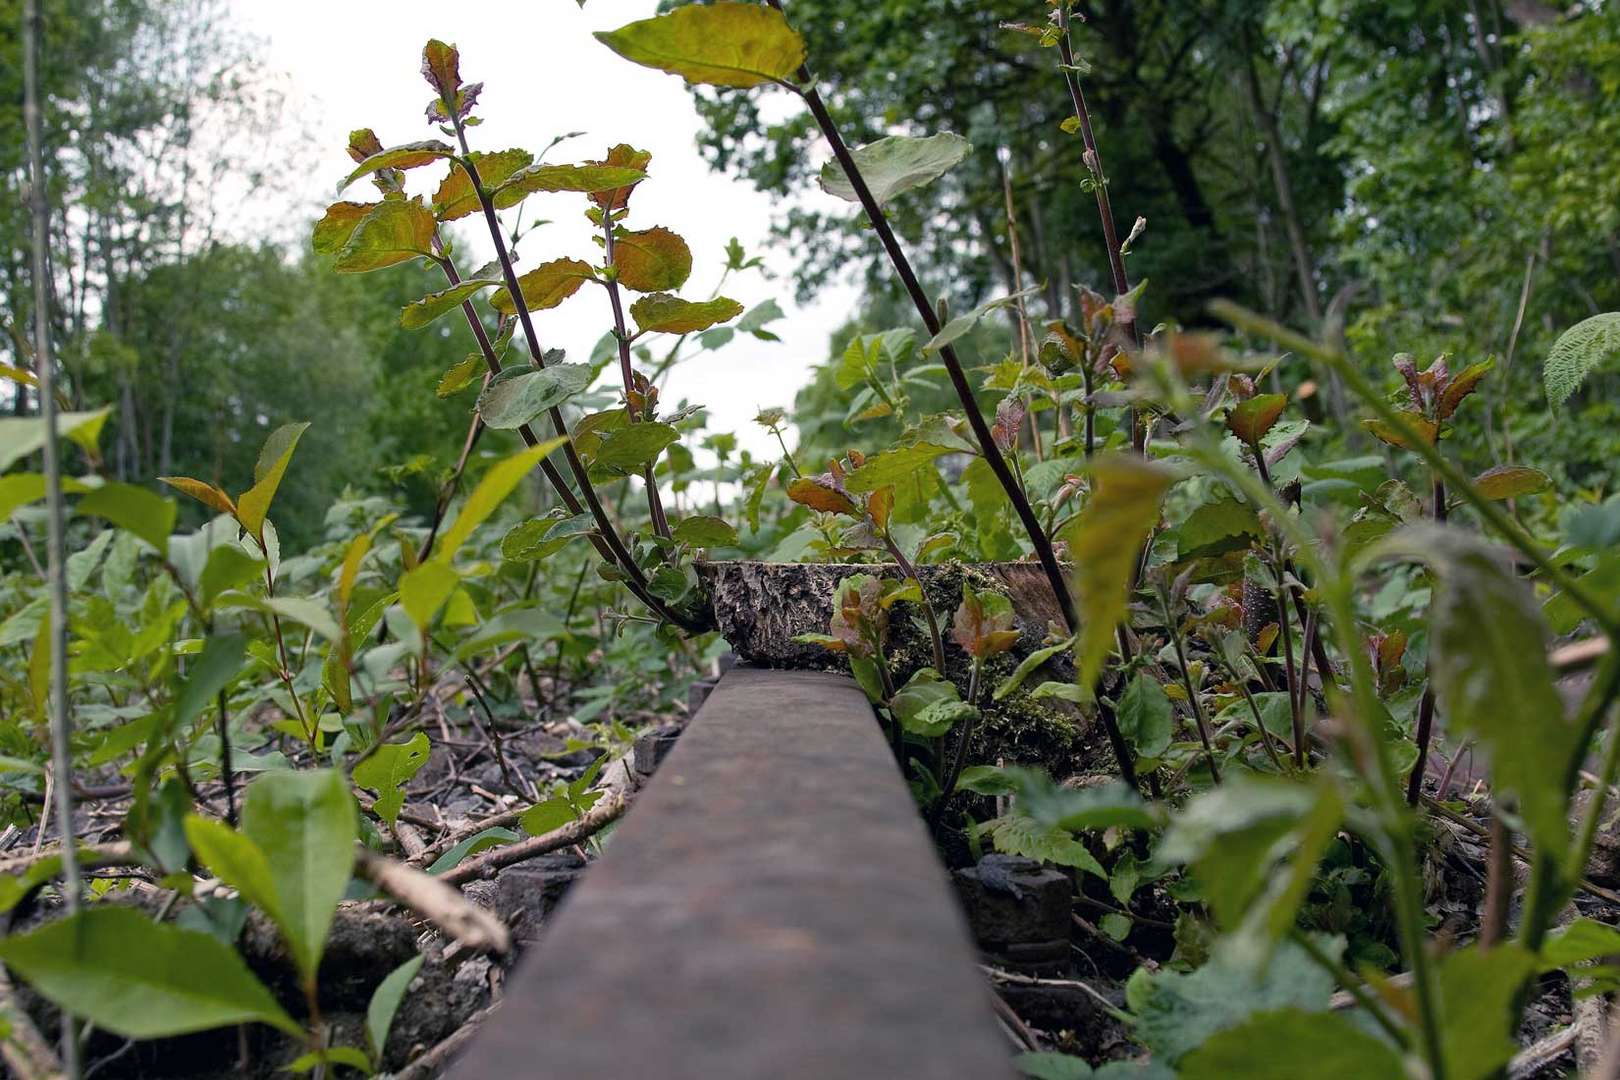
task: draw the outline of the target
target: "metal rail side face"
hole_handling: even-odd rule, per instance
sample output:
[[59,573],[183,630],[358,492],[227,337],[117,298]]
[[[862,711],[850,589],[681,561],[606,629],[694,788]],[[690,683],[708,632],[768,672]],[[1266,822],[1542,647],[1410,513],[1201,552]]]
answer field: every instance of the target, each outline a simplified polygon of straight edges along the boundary
[[461,1080],[668,1078],[672,1080],[971,1080],[1011,1077],[1010,1058],[947,877],[863,695],[849,678],[833,674],[737,668],[726,674],[584,877],[509,982],[503,1004],[451,1075]]

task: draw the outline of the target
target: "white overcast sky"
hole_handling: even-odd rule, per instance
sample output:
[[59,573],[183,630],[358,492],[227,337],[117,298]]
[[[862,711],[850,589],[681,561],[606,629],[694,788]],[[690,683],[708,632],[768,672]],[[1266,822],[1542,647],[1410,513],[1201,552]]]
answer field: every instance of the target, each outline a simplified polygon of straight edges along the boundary
[[[779,345],[741,336],[720,352],[701,355],[675,371],[665,393],[669,403],[685,397],[708,406],[710,430],[735,431],[745,446],[767,453],[774,442],[750,421],[759,407],[789,406],[813,364],[826,356],[829,333],[846,318],[857,297],[852,286],[831,287],[807,307],[792,301],[793,252],[766,246],[774,199],[704,165],[695,148],[699,121],[682,80],[622,61],[590,35],[655,13],[655,0],[594,0],[582,9],[571,0],[391,0],[232,0],[243,28],[264,39],[267,65],[291,78],[299,124],[320,139],[319,175],[310,176],[309,207],[326,198],[350,165],[343,149],[351,128],[374,127],[385,146],[437,136],[422,115],[430,94],[419,73],[421,46],[435,36],[459,46],[463,78],[486,83],[478,109],[485,122],[471,133],[477,149],[522,147],[538,152],[556,135],[579,130],[587,134],[556,147],[547,159],[556,162],[600,157],[609,145],[622,141],[653,152],[650,176],[633,197],[630,228],[661,224],[685,236],[694,253],[694,272],[684,294],[705,299],[720,272],[726,240],[736,235],[752,254],[763,254],[774,281],[753,273],[728,281],[724,292],[748,306],[775,295],[788,317],[771,327],[784,339]],[[525,237],[520,254],[527,265],[564,255],[596,259],[581,195],[531,195],[522,219],[547,218],[554,222]],[[547,347],[567,348],[571,359],[582,359],[610,323],[602,290],[587,288],[555,310],[538,314],[537,327]],[[443,170],[432,166],[408,174],[410,190],[431,192]],[[470,238],[476,218],[467,218],[460,234]],[[837,201],[816,191],[810,198]]]

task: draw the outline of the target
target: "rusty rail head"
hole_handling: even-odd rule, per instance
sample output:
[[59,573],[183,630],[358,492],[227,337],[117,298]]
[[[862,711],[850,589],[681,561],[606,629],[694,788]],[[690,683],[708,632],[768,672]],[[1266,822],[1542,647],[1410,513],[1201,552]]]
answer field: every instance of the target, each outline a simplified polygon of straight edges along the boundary
[[724,677],[591,869],[510,981],[504,1004],[452,1075],[460,1079],[659,1077],[669,1080],[863,1080],[993,1078],[1012,1076],[1009,1055],[949,883],[865,699],[849,679],[834,674],[737,668]]

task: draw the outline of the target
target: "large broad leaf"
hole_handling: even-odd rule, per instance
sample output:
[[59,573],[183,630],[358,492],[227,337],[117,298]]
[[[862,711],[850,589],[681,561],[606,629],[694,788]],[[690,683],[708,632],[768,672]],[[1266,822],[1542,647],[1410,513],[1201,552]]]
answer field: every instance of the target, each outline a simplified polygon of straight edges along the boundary
[[562,404],[588,387],[595,373],[591,365],[560,363],[541,369],[509,369],[490,383],[478,399],[477,410],[486,425],[494,429],[507,430],[519,428],[551,409]]
[[419,201],[395,198],[378,203],[356,226],[337,254],[334,270],[345,273],[374,271],[431,254],[436,223],[431,212]]
[[1144,672],[1139,672],[1126,688],[1118,703],[1117,718],[1120,730],[1137,754],[1145,758],[1160,758],[1168,748],[1173,732],[1173,710],[1169,699],[1161,685]]
[[866,493],[909,480],[925,469],[929,469],[936,458],[954,452],[952,448],[924,442],[887,450],[867,460],[845,478],[845,490],[856,493]]
[[1257,513],[1252,507],[1224,495],[1199,506],[1190,513],[1175,530],[1179,559],[1213,556],[1247,548],[1264,536]]
[[[1161,1059],[1173,1065],[1209,1040],[1214,1034],[1241,1026],[1250,1016],[1285,1009],[1326,1012],[1334,987],[1333,977],[1318,967],[1301,945],[1284,941],[1262,972],[1232,966],[1219,954],[1190,974],[1168,969],[1134,979],[1126,991],[1137,1018],[1134,1034]],[[1405,1075],[1398,1070],[1384,1075],[1390,1080]],[[1308,1070],[1293,1076],[1317,1076],[1316,1071]],[[1254,1055],[1255,1045],[1249,1043],[1251,1055],[1263,1059],[1264,1053]],[[1245,1075],[1255,1064],[1251,1061],[1239,1075]],[[1328,952],[1336,951],[1332,943],[1327,944]]]
[[1329,1012],[1307,1012],[1298,1008],[1284,1008],[1255,1014],[1239,1025],[1216,1033],[1182,1061],[1175,1074],[1183,1080],[1228,1080],[1239,1075],[1247,1080],[1296,1080],[1306,1076],[1329,1080],[1392,1080],[1406,1075],[1399,1052],[1355,1023],[1350,1018]]
[[316,254],[335,255],[345,246],[361,221],[377,208],[378,204],[343,201],[330,205],[321,219],[317,221],[312,230],[312,249]]
[[493,201],[498,208],[506,208],[517,203],[530,193],[545,192],[578,192],[585,193],[610,192],[634,186],[647,175],[642,169],[610,164],[585,165],[565,164],[537,164],[515,172],[494,194]]
[[791,78],[805,61],[804,41],[778,10],[756,4],[724,2],[707,5],[682,6],[667,14],[629,24],[612,32],[596,32],[596,38],[630,61],[681,76],[689,83],[745,88]]
[[135,485],[109,482],[80,498],[74,508],[77,513],[101,517],[145,540],[162,555],[167,555],[169,537],[173,530],[177,512],[175,501]]
[[[579,290],[581,286],[593,276],[591,267],[583,261],[569,258],[560,258],[541,265],[518,278],[518,284],[525,306],[531,311],[544,310],[556,307]],[[517,310],[509,291],[504,287],[492,294],[491,304],[500,314],[513,315]]]
[[667,447],[678,440],[679,432],[669,424],[654,422],[632,424],[612,432],[604,438],[595,456],[595,464],[623,471],[636,471],[659,455]]
[[448,561],[430,560],[408,570],[401,577],[399,583],[400,604],[417,627],[425,632],[441,608],[460,584],[460,575]]
[[1450,952],[1441,962],[1439,974],[1441,1019],[1440,1023],[1448,1076],[1460,1080],[1480,1080],[1497,1075],[1519,1049],[1514,1037],[1517,1012],[1513,1005],[1525,982],[1538,968],[1537,958],[1515,943],[1500,943],[1487,949],[1474,946]]
[[374,811],[391,825],[396,821],[404,800],[403,785],[411,779],[427,761],[430,753],[429,741],[425,733],[419,732],[409,740],[402,743],[386,743],[378,747],[352,770],[354,783],[377,793]]
[[487,519],[525,476],[547,455],[565,442],[567,437],[559,437],[536,445],[506,459],[489,469],[466,500],[452,525],[443,536],[433,556],[437,561],[448,562],[477,526]]
[[[852,151],[852,156],[871,194],[880,205],[900,194],[928,184],[962,161],[972,147],[967,139],[953,133],[946,132],[924,137],[889,136]],[[859,201],[855,188],[836,161],[830,161],[820,170],[819,183],[824,191],[850,202]]]
[[373,154],[362,160],[338,186],[339,194],[358,179],[382,170],[402,170],[414,168],[452,157],[454,153],[453,147],[439,140],[427,140],[393,147]]
[[976,718],[979,712],[974,706],[961,700],[956,686],[930,667],[917,670],[889,703],[891,712],[906,731],[917,736],[932,738],[941,737],[958,724]]
[[1116,627],[1125,614],[1132,575],[1143,543],[1159,517],[1160,502],[1175,476],[1163,467],[1134,456],[1117,455],[1098,459],[1091,468],[1094,489],[1083,511],[1061,534],[1068,547],[1068,558],[1076,568],[1074,578],[1076,598],[1082,623],[1077,649],[1078,684],[1089,692],[1111,647]]
[[722,297],[700,302],[686,301],[666,293],[653,293],[636,300],[631,306],[630,311],[641,332],[663,332],[681,334],[694,333],[735,318],[743,312],[742,305],[733,300]]
[[208,934],[156,923],[129,907],[100,905],[26,934],[0,940],[0,959],[52,1001],[105,1030],[132,1039],[153,1039],[248,1022],[265,1022],[299,1038],[303,1032],[252,974],[235,951]]
[[236,514],[244,529],[262,541],[265,518],[301,435],[310,425],[306,422],[286,424],[272,432],[265,442],[255,466],[253,486],[236,500]]
[[181,731],[217,700],[219,694],[241,670],[246,657],[246,638],[240,634],[212,634],[206,641],[200,654],[191,663],[185,682],[175,700],[171,725]]
[[1487,470],[1474,478],[1472,482],[1477,492],[1487,499],[1500,500],[1512,499],[1544,490],[1551,485],[1550,476],[1538,469],[1521,466],[1503,465]]
[[1564,331],[1556,341],[1544,364],[1543,375],[1548,401],[1555,406],[1563,403],[1578,389],[1590,372],[1604,362],[1620,360],[1620,312],[1608,312],[1593,316]]
[[[436,191],[432,200],[432,210],[440,222],[455,220],[480,211],[481,205],[467,172],[457,163],[452,163],[449,172]],[[523,149],[509,149],[490,153],[473,152],[469,157],[479,176],[486,191],[496,191],[515,173],[529,166],[533,160],[533,155]]]
[[697,547],[719,547],[736,545],[738,538],[736,528],[722,518],[709,515],[695,515],[681,520],[674,526],[672,535],[677,541]]
[[[0,419],[0,471],[7,469],[24,457],[41,449],[45,440],[44,421],[38,417]],[[57,415],[57,432],[62,436],[83,444],[87,441],[92,449],[110,410],[104,408],[93,412],[64,412]]]
[[263,852],[271,872],[281,913],[280,926],[305,980],[314,980],[333,915],[350,881],[357,831],[352,794],[341,774],[330,769],[268,772],[249,786],[242,808],[242,832]]
[[1529,834],[1547,855],[1561,856],[1569,843],[1564,794],[1565,779],[1581,746],[1581,730],[1566,715],[1546,658],[1548,631],[1530,588],[1505,568],[1503,556],[1462,530],[1430,525],[1404,527],[1368,551],[1367,560],[1391,557],[1418,559],[1430,565],[1439,581],[1430,610],[1429,649],[1431,678],[1449,729],[1459,735],[1472,734],[1489,750],[1494,782],[1500,792],[1516,796]]
[[685,240],[668,229],[654,227],[640,232],[626,232],[616,237],[614,261],[620,284],[637,292],[656,292],[677,289],[689,278],[692,267],[692,254]]
[[[8,519],[17,508],[42,499],[46,490],[46,478],[40,473],[17,473],[0,477],[0,521]],[[65,493],[83,493],[94,490],[81,482],[65,476],[62,481],[61,490]]]
[[[454,286],[431,293],[409,304],[401,310],[400,325],[406,329],[418,329],[457,309],[466,301],[485,289],[498,286],[501,282],[491,279],[478,279],[461,282]],[[475,369],[481,358],[472,357]]]

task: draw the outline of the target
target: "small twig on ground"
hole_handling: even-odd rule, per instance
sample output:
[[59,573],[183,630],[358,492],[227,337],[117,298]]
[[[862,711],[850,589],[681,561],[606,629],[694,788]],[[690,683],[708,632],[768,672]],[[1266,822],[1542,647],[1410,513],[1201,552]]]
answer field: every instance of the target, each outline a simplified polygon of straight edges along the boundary
[[451,832],[439,840],[426,846],[422,852],[411,857],[409,861],[416,865],[425,865],[442,855],[458,843],[487,829],[514,824],[530,807],[524,806],[512,808],[479,820]]
[[397,1074],[396,1080],[427,1080],[435,1075],[476,1036],[482,1025],[499,1007],[498,1002],[473,1014],[451,1035],[430,1049]]
[[446,884],[458,884],[484,876],[492,871],[579,843],[618,818],[628,806],[625,799],[616,793],[605,796],[581,818],[543,835],[495,848],[481,855],[465,861],[438,877]]
[[371,882],[384,892],[431,922],[464,946],[474,950],[504,953],[510,950],[510,936],[506,926],[488,912],[467,900],[460,892],[442,880],[401,862],[378,855],[360,846],[356,853],[355,873]]
[[1085,993],[1110,1015],[1123,1021],[1130,1021],[1131,1017],[1099,991],[1087,983],[1073,979],[1054,979],[1029,976],[1011,972],[989,965],[981,964],[980,968],[992,981],[998,983],[1037,986],[1058,989],[1076,989]]
[[1522,1050],[1512,1058],[1507,1069],[1508,1080],[1529,1080],[1564,1054],[1574,1045],[1580,1034],[1580,1024],[1572,1024]]

